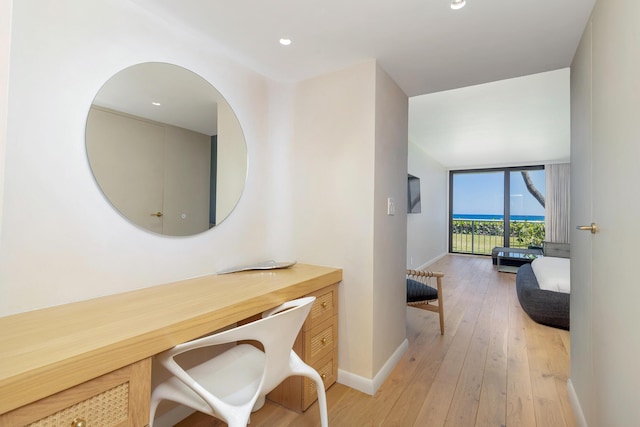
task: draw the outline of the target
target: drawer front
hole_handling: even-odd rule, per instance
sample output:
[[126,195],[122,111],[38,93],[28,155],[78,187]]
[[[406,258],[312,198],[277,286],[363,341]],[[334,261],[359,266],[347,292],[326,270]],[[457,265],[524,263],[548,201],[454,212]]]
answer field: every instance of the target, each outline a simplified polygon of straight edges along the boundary
[[[327,356],[316,363],[314,367],[318,372],[322,378],[325,390],[335,383],[337,379],[338,366],[337,365],[337,347]],[[303,410],[306,410],[317,398],[317,394],[314,382],[306,377],[303,380]]]
[[112,427],[143,426],[148,423],[151,374],[151,359],[146,359],[99,377],[0,416],[0,427],[26,426],[31,427],[71,426],[81,420],[88,426]]
[[71,426],[74,420],[84,420],[88,425],[101,426],[117,426],[126,422],[128,418],[129,396],[129,383],[126,382],[78,403],[32,423],[28,424],[28,427]]
[[303,327],[303,330],[308,330],[314,328],[319,324],[331,318],[338,313],[338,285],[336,284],[311,294],[317,298],[312,307],[309,315]]
[[312,329],[304,333],[304,358],[305,362],[315,367],[315,362],[324,357],[335,348],[337,347],[337,321],[331,318]]

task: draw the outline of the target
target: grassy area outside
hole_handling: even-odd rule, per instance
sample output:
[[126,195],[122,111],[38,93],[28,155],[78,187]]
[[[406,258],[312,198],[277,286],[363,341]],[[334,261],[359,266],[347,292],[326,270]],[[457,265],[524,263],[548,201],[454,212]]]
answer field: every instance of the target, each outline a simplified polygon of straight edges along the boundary
[[[488,220],[454,220],[451,246],[454,253],[465,253],[490,255],[493,248],[504,246],[504,225],[502,221]],[[526,248],[530,246],[541,246],[544,239],[544,222],[538,221],[512,221],[510,227],[510,242],[509,246],[515,248]]]
[[[490,255],[492,248],[504,246],[503,236],[476,235],[466,234],[454,234],[452,237],[452,252],[461,253],[468,253]],[[513,237],[510,240],[510,247],[517,248],[525,248],[529,245],[519,243],[517,238]]]

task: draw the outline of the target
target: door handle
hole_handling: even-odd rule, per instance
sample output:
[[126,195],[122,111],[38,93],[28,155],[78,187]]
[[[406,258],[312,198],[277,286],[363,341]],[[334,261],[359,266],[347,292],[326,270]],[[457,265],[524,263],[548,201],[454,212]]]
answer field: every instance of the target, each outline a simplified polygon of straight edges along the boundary
[[163,216],[162,212],[157,212],[149,214],[152,216],[161,217]]
[[576,226],[576,229],[579,230],[585,231],[589,231],[593,234],[595,234],[598,230],[596,223],[591,223],[590,225],[586,226]]

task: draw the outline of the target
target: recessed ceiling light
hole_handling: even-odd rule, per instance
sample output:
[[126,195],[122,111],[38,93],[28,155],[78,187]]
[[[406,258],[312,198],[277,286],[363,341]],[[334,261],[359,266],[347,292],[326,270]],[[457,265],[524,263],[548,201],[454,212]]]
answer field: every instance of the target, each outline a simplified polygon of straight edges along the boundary
[[152,102],[152,105],[156,106],[160,106],[162,104],[158,102]]
[[291,40],[286,38],[281,38],[279,41],[281,45],[286,46],[290,45],[291,44]]
[[451,8],[455,10],[461,9],[462,8],[466,5],[466,1],[464,0],[453,0],[451,4]]

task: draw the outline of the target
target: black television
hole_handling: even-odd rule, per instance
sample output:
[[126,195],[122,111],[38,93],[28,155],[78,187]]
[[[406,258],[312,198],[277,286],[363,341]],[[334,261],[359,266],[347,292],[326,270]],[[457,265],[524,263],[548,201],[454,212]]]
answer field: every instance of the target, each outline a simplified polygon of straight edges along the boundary
[[421,208],[420,185],[420,178],[417,177],[410,174],[408,174],[408,209],[407,213],[421,213]]

